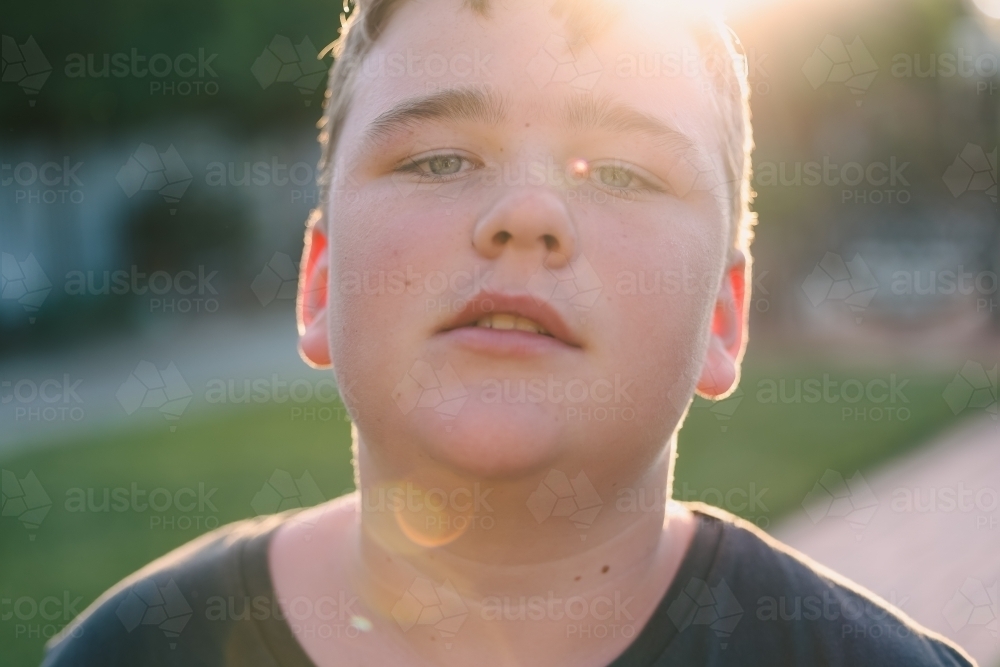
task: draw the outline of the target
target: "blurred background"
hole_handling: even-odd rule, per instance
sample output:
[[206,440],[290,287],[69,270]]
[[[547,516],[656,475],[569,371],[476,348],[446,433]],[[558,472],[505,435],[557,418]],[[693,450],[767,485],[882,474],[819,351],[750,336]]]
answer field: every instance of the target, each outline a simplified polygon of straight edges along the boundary
[[[138,4],[105,0],[99,3],[13,3],[3,11],[0,153],[0,653],[4,665],[37,665],[44,642],[111,584],[170,549],[226,522],[335,497],[352,489],[348,418],[329,375],[307,368],[295,353],[294,289],[305,218],[315,204],[316,126],[331,57],[316,57],[338,34],[337,3],[209,0]],[[988,667],[1000,666],[1000,437],[996,368],[1000,358],[1000,218],[997,201],[997,148],[1000,131],[1000,4],[994,0],[759,0],[734,3],[731,20],[747,52],[754,114],[757,228],[750,342],[740,389],[719,404],[696,400],[681,436],[675,497],[712,503],[740,515],[875,591],[927,626],[955,640]]]

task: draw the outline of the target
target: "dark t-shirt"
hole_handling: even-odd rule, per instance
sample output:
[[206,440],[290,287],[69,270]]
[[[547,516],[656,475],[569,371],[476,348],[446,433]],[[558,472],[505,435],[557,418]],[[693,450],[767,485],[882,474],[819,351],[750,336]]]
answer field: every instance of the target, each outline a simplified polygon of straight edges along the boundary
[[[971,659],[952,643],[920,626],[863,589],[796,554],[752,526],[718,509],[690,502],[699,526],[676,576],[648,623],[610,667],[831,665],[838,666],[906,667],[972,665]],[[276,602],[268,567],[267,547],[271,534],[296,511],[226,525],[159,559],[109,590],[48,644],[43,667],[184,666],[313,667]],[[325,632],[353,636],[365,629],[334,611]]]

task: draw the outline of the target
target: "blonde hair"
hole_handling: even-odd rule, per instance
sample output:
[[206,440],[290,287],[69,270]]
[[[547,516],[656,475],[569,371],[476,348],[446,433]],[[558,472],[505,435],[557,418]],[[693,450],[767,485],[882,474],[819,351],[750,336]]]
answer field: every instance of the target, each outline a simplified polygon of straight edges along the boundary
[[[737,36],[723,21],[706,12],[697,25],[695,33],[703,63],[723,63],[721,67],[707,67],[717,94],[711,98],[721,120],[726,197],[730,205],[734,244],[747,249],[752,239],[756,215],[749,210],[754,194],[751,187],[753,141],[750,109],[747,63]],[[322,154],[319,165],[320,185],[324,195],[320,200],[325,201],[330,182],[334,151],[348,110],[360,64],[369,52],[394,11],[405,0],[344,0],[344,7],[350,16],[341,15],[341,35],[323,51],[334,55],[324,102],[324,114],[319,123]],[[552,10],[555,15],[566,15],[567,27],[574,40],[584,39],[606,25],[614,10],[611,3],[621,0],[554,0]],[[464,0],[466,6],[482,17],[489,18],[490,0]],[[677,0],[686,5],[691,0]]]

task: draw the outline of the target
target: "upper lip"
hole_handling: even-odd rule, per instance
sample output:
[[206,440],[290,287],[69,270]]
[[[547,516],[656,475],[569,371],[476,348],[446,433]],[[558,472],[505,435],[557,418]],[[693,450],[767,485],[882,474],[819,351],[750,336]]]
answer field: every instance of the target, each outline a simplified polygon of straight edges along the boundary
[[517,294],[483,291],[468,300],[464,308],[441,329],[442,332],[473,325],[485,316],[498,313],[509,314],[529,319],[537,323],[556,339],[571,346],[580,347],[578,338],[556,309],[547,302],[541,301],[528,294]]

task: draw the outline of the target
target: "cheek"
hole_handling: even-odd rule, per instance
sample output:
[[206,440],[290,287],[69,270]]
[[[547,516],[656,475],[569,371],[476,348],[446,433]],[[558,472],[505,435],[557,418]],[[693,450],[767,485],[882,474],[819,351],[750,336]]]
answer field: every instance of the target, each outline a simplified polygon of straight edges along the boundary
[[721,253],[712,234],[689,233],[685,235],[660,233],[640,239],[633,237],[608,251],[611,283],[607,301],[612,315],[607,332],[607,349],[616,355],[615,365],[633,369],[636,377],[642,378],[644,393],[654,401],[662,400],[664,392],[685,387],[700,370],[706,348],[714,305],[721,277]]
[[441,298],[440,291],[448,285],[439,278],[448,273],[445,263],[457,254],[451,240],[458,237],[438,214],[440,204],[420,197],[400,197],[394,190],[387,192],[374,188],[369,192],[363,192],[352,203],[331,201],[331,213],[338,205],[339,214],[331,216],[331,260],[329,286],[329,321],[331,349],[334,365],[347,382],[378,383],[383,394],[406,373],[417,355],[420,340],[430,334],[444,315],[429,305]]
[[386,331],[385,320],[391,310],[389,302],[396,300],[399,290],[397,286],[399,269],[406,261],[393,241],[395,234],[389,227],[394,216],[373,204],[368,197],[362,196],[350,204],[338,199],[331,201],[329,303],[331,344],[336,365],[341,367],[364,348],[361,344],[370,331]]

